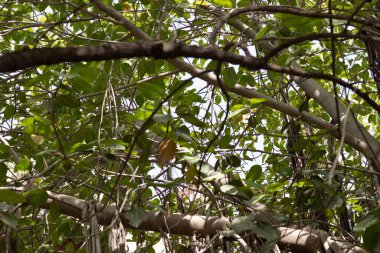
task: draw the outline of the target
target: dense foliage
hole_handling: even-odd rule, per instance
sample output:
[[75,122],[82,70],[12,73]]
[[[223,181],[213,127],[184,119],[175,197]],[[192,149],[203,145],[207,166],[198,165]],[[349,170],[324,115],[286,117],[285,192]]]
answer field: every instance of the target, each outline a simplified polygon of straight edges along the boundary
[[[339,237],[343,245],[357,245],[372,252],[380,252],[379,192],[380,158],[380,52],[378,48],[380,25],[377,1],[315,0],[216,0],[208,1],[173,0],[91,1],[79,0],[25,1],[8,0],[0,2],[0,203],[1,252],[101,252],[119,252],[123,252],[125,239],[136,244],[139,252],[153,252],[153,246],[161,239],[167,252],[198,252],[209,249],[223,249],[227,252],[316,252],[321,249],[338,252],[333,239]],[[163,221],[149,221],[156,212],[170,220],[170,214],[187,214],[207,219],[228,217],[225,223],[215,229],[173,222],[171,227]],[[282,228],[306,229],[317,235],[318,243],[311,247],[298,241],[286,242]],[[321,246],[328,238],[330,243]]]

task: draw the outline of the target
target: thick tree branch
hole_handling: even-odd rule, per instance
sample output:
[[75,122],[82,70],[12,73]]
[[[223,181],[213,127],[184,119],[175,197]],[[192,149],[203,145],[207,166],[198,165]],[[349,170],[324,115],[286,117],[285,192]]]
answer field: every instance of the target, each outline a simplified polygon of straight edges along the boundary
[[305,71],[301,69],[294,69],[286,67],[281,67],[274,64],[266,64],[265,59],[260,59],[250,56],[242,56],[234,54],[230,52],[211,47],[187,46],[182,43],[178,43],[171,41],[153,41],[149,40],[142,43],[111,43],[95,46],[72,47],[60,48],[43,48],[24,50],[12,53],[6,54],[0,58],[0,73],[14,71],[36,66],[44,65],[48,65],[65,62],[95,61],[126,58],[141,57],[150,57],[166,59],[181,57],[189,57],[209,59],[235,64],[250,70],[264,69],[276,72],[289,74],[295,76],[299,76],[307,78],[314,78],[330,80],[350,89],[363,99],[376,110],[380,113],[380,106],[367,95],[349,83],[337,77],[322,73],[316,73]]
[[115,59],[139,57],[145,57],[164,58],[166,59],[180,57],[190,57],[210,59],[226,62],[233,64],[238,64],[252,70],[258,69],[261,64],[259,60],[251,56],[240,56],[227,51],[219,50],[213,47],[209,47],[187,46],[183,44],[170,41],[166,42],[148,40],[142,43],[109,43],[101,45],[92,46],[57,48],[43,48],[24,50],[6,54],[0,57],[0,73],[10,72],[36,66],[44,65],[48,65],[65,62],[96,61]]
[[[125,228],[129,228],[142,230],[159,232],[163,230],[174,234],[192,236],[195,234],[205,236],[213,236],[219,232],[230,228],[231,224],[229,219],[225,217],[208,217],[197,215],[173,214],[166,214],[158,212],[146,212],[146,219],[137,227],[132,226],[124,215],[119,215]],[[278,227],[277,230],[279,234],[279,245],[284,248],[289,248],[294,252],[312,253],[323,252],[323,246],[321,242],[321,236],[329,236],[325,232],[317,230],[305,229],[300,229],[284,227]],[[82,209],[84,208],[86,201],[78,198],[62,194],[57,194],[52,192],[48,192],[48,201],[41,207],[47,209],[58,207],[60,213],[66,215],[82,220]],[[101,225],[110,225],[117,211],[116,207],[112,206],[104,206],[100,203],[96,204],[98,223]],[[348,243],[330,242],[337,244],[345,253],[357,252],[366,253],[363,249],[354,246]],[[254,216],[260,221],[265,217],[258,212]]]

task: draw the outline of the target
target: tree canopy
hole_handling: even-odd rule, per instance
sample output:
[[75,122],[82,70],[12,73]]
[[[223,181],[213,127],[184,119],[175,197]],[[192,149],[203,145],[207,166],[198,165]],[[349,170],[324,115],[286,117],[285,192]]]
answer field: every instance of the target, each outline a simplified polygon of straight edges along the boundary
[[4,0],[0,5],[0,252],[129,252],[134,244],[137,252],[154,252],[153,246],[160,242],[159,250],[171,252],[380,252],[380,210],[378,206],[380,190],[380,7],[379,1],[311,0],[145,0],[113,1],[109,0],[31,1]]

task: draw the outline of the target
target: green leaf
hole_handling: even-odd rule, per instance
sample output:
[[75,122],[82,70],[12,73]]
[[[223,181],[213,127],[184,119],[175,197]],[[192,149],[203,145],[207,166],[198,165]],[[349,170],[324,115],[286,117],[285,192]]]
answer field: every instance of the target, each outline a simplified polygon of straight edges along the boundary
[[81,143],[77,143],[72,146],[71,147],[69,152],[72,153],[76,152],[80,152],[92,150],[92,147],[93,145],[83,143],[79,142]]
[[34,132],[34,126],[35,118],[33,117],[30,117],[26,118],[22,120],[21,121],[20,126],[23,126],[24,128],[24,132],[27,133],[33,134]]
[[327,152],[328,151],[320,149],[317,149],[313,150],[313,151],[310,158],[311,161],[317,161],[324,156]]
[[65,252],[75,252],[75,248],[73,243],[71,242],[70,242],[66,244],[65,248]]
[[128,220],[130,225],[137,228],[142,222],[147,220],[148,218],[148,216],[144,209],[141,207],[133,207],[133,208],[124,213],[124,215]]
[[254,195],[250,187],[246,186],[240,186],[242,187],[238,187],[238,192],[237,197],[242,200],[247,201],[251,199]]
[[289,167],[282,167],[277,170],[280,175],[286,177],[288,177],[292,175],[293,173],[293,168]]
[[164,183],[147,182],[148,185],[150,186],[161,187],[167,189],[171,189],[178,184],[181,180],[182,179],[178,178],[171,181]]
[[329,209],[330,208],[333,209],[339,207],[343,205],[344,201],[342,197],[338,195],[335,195],[331,197],[326,200],[327,201],[327,205]]
[[272,252],[273,248],[277,242],[276,240],[272,241],[274,240],[268,240],[265,242],[261,245],[260,244],[259,251],[257,252],[262,253],[268,253]]
[[188,128],[186,126],[182,126],[179,128],[175,128],[173,129],[176,136],[177,136],[188,142],[191,142],[193,140],[191,136],[190,137],[190,132]]
[[117,157],[113,154],[106,153],[101,156],[106,160],[106,161],[111,162],[117,161]]
[[298,110],[301,112],[310,110],[309,109],[309,100],[307,99],[305,100],[299,105]]
[[376,222],[376,223],[372,225],[365,230],[363,234],[363,244],[364,248],[368,250],[370,252],[380,252],[380,239],[379,241],[380,233],[380,222]]
[[237,85],[238,79],[237,75],[233,67],[230,67],[223,69],[221,72],[222,75],[226,85],[229,87],[231,87],[235,86],[236,83]]
[[317,28],[321,28],[325,26],[326,21],[325,21],[321,19],[317,19],[309,17],[302,17],[295,15],[284,13],[277,13],[279,14],[275,14],[275,16],[282,20],[284,27],[288,27],[286,28],[292,27],[296,29],[297,31],[307,33],[307,32],[311,32]]
[[239,156],[235,155],[228,155],[225,159],[227,165],[231,167],[241,167],[241,158]]
[[185,155],[183,158],[183,160],[191,164],[194,164],[198,162],[199,160],[200,162],[200,156],[198,155],[189,156],[191,155]]
[[169,122],[172,118],[171,115],[160,114],[156,114],[153,116],[153,120],[158,123],[165,123]]
[[363,220],[358,223],[354,226],[353,231],[358,232],[364,231],[364,230],[377,223],[380,219],[379,215],[375,213],[371,213]]
[[[107,79],[103,77],[105,77],[104,73],[99,72],[99,67],[94,63],[84,65],[80,64],[75,65],[71,68],[70,75],[70,82],[73,86],[73,88],[79,92],[83,92],[87,93],[97,91],[105,90]],[[93,81],[96,79],[96,82]]]
[[220,95],[216,95],[215,98],[215,102],[218,106],[221,102],[222,100],[222,98]]
[[264,98],[253,98],[249,99],[250,104],[253,105],[262,103],[268,101],[268,99]]
[[22,159],[16,164],[15,169],[17,171],[28,171],[30,166],[30,162],[29,158],[26,157]]
[[277,230],[270,225],[265,223],[259,222],[255,224],[254,224],[251,229],[252,231],[253,232],[259,236],[267,240],[272,240],[276,241],[278,234],[277,235]]
[[226,176],[226,175],[218,171],[216,171],[212,173],[212,175],[207,177],[202,180],[205,182],[211,182],[215,180],[217,181],[222,179],[227,177]]
[[74,72],[75,73],[70,73],[68,74],[63,72],[59,72],[54,70],[52,72],[56,75],[60,77],[65,77],[63,78],[71,79],[75,77],[80,77],[80,75],[79,74]]
[[68,236],[72,233],[72,229],[70,225],[70,222],[68,221],[63,221],[57,228],[55,232],[59,235],[62,236]]
[[16,110],[14,106],[12,105],[8,105],[10,106],[7,106],[3,113],[4,120],[5,119],[9,119],[15,116]]
[[239,79],[239,83],[244,86],[249,85],[247,86],[256,87],[254,86],[258,83],[257,82],[253,76],[251,75],[241,75]]
[[5,163],[4,165],[4,161],[0,161],[0,185],[4,185],[6,183],[6,179],[7,179],[6,175],[8,171],[8,167],[7,167]]
[[212,0],[209,2],[215,3],[215,4],[223,7],[230,8],[234,7],[234,5],[232,1],[230,0]]
[[271,27],[273,26],[267,25],[263,27],[256,35],[254,39],[255,40],[260,40],[265,35],[273,28]]
[[60,109],[62,108],[62,104],[60,103],[59,102],[56,98],[52,98],[43,103],[44,106],[48,112],[56,112]]
[[74,97],[76,96],[70,95],[58,95],[60,96],[56,96],[56,98],[55,98],[57,102],[61,107],[64,106],[72,108],[77,107],[81,105],[79,98]]
[[233,140],[232,136],[228,135],[223,135],[225,136],[222,136],[219,142],[219,147],[223,149],[225,148],[229,148],[230,146],[231,141]]
[[35,154],[35,157],[40,156],[46,155],[49,154],[56,152],[56,150],[45,150],[40,152],[39,152]]
[[39,135],[32,134],[31,137],[31,138],[37,145],[41,145],[44,141],[44,137]]
[[195,177],[198,173],[197,166],[193,164],[189,166],[188,167],[186,172],[185,181],[188,185],[189,184],[193,181]]
[[14,229],[18,228],[17,227],[17,219],[12,215],[7,213],[1,212],[0,213],[0,220],[6,225]]
[[221,191],[228,194],[233,195],[234,195],[238,194],[238,190],[239,191],[237,187],[233,186],[234,185],[224,184],[226,185],[222,185],[220,188]]
[[265,190],[270,192],[274,192],[279,191],[285,186],[285,183],[283,182],[274,182],[276,183],[268,184],[265,188]]
[[147,82],[139,85],[138,88],[139,91],[142,96],[149,100],[156,101],[164,98],[165,92],[165,86],[163,80],[159,79],[158,80]]
[[128,145],[128,144],[122,141],[123,140],[110,139],[102,142],[103,146],[104,144],[106,148],[107,148],[115,150],[125,150]]
[[293,184],[296,187],[312,187],[313,185],[308,178],[303,178],[297,182]]
[[181,114],[180,117],[184,119],[186,121],[194,125],[195,126],[202,128],[207,126],[206,125],[203,121],[202,121],[197,118],[192,114],[188,113],[183,113],[185,114]]
[[20,194],[10,190],[0,190],[0,202],[4,202],[10,204],[14,204],[23,203],[26,201],[23,195]]
[[248,215],[249,216],[241,216],[233,218],[232,222],[231,223],[231,228],[238,234],[248,230],[251,230],[253,226],[252,219],[253,221],[253,217]]
[[246,108],[243,108],[236,110],[232,112],[229,114],[227,119],[230,119],[238,115],[244,111],[248,109]]
[[28,200],[33,207],[39,207],[46,203],[48,198],[48,195],[46,191],[42,189],[34,189],[30,191],[26,193],[25,193],[27,197]]
[[247,0],[239,0],[237,4],[238,7],[241,8],[239,7],[244,7],[251,6],[251,1]]

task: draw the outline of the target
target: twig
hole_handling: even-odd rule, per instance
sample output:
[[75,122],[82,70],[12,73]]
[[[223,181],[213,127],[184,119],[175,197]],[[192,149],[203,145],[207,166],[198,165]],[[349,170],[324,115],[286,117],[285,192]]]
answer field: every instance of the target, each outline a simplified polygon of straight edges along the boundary
[[340,142],[337,152],[337,153],[334,160],[333,165],[328,176],[327,184],[332,184],[332,180],[334,175],[335,170],[337,166],[339,155],[343,147],[346,131],[345,131],[347,124],[347,116],[350,112],[350,105],[352,104],[349,104],[345,113],[342,117],[344,117],[342,124],[342,128]]

